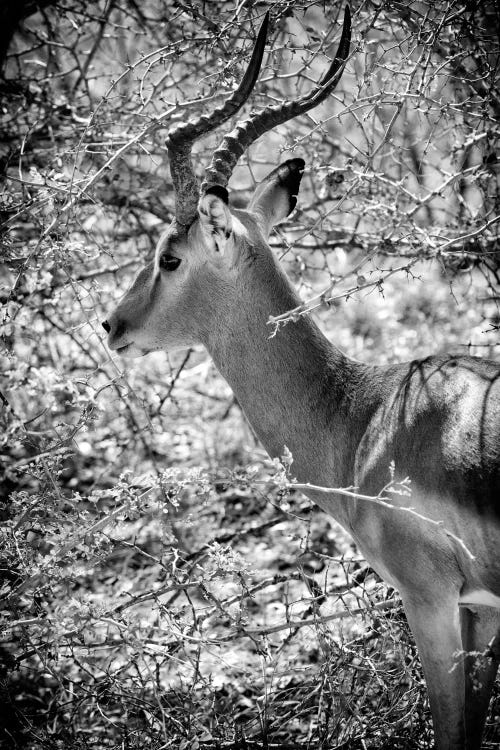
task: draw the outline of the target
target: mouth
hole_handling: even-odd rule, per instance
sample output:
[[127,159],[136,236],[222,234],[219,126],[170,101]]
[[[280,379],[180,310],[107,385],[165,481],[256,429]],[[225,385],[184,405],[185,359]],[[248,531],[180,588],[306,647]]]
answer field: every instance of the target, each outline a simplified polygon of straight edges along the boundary
[[143,356],[151,351],[138,347],[133,341],[125,345],[117,347],[114,351],[117,354],[126,358],[138,358]]

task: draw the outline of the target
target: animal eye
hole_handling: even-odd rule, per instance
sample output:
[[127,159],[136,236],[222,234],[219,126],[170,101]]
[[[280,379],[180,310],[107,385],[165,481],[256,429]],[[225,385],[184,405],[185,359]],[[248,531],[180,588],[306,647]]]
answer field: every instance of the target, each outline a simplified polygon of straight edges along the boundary
[[179,266],[182,260],[172,255],[166,254],[161,255],[159,261],[160,268],[167,271],[175,271]]

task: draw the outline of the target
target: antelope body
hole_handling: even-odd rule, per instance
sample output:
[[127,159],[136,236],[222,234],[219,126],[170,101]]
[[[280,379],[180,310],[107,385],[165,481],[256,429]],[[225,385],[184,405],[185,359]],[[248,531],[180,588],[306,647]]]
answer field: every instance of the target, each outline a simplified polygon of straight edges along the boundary
[[468,357],[440,356],[381,368],[352,360],[331,344],[309,317],[301,317],[270,338],[268,319],[296,307],[300,301],[268,245],[268,232],[294,208],[304,167],[302,159],[292,159],[279,166],[258,186],[246,211],[229,209],[226,187],[231,171],[245,147],[266,130],[316,105],[329,94],[340,77],[349,50],[350,16],[347,8],[338,53],[320,85],[304,98],[278,107],[270,107],[237,127],[215,152],[200,193],[189,158],[193,141],[226,120],[245,102],[256,80],[265,43],[267,18],[261,29],[251,61],[240,87],[220,110],[173,130],[167,141],[176,199],[176,218],[159,240],[154,261],[143,269],[104,326],[109,335],[109,347],[129,357],[202,343],[232,388],[251,425],[271,456],[281,456],[286,445],[293,455],[293,473],[299,482],[332,488],[355,486],[361,495],[378,496],[390,480],[390,466],[394,466],[394,481],[411,478],[411,496],[392,494],[386,506],[334,492],[308,491],[311,498],[348,530],[373,568],[400,592],[424,668],[438,750],[480,749],[484,722],[500,656],[500,366],[494,362]]

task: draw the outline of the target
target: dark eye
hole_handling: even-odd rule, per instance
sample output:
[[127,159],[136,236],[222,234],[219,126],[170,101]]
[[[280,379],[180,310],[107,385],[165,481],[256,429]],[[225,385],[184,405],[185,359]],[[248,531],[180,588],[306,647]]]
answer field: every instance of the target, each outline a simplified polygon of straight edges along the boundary
[[175,271],[179,266],[182,260],[172,255],[166,254],[161,255],[159,261],[160,268],[167,271]]

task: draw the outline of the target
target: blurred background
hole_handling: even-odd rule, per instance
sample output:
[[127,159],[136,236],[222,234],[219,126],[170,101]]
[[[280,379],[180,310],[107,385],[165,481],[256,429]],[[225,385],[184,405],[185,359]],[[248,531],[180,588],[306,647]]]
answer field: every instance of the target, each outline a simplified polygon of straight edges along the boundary
[[[254,437],[231,392],[202,349],[126,361],[109,355],[100,324],[148,258],[174,207],[164,140],[169,127],[218,106],[241,78],[265,11],[270,10],[271,26],[261,76],[246,112],[308,92],[334,56],[343,18],[342,3],[313,0],[236,2],[157,0],[4,0],[0,9],[0,217],[1,235],[0,512],[2,517],[0,563],[0,748],[47,748],[235,748],[430,748],[432,733],[419,661],[397,596],[368,569],[347,534],[302,495],[285,487],[283,467],[270,461]],[[353,40],[343,79],[324,105],[260,138],[239,163],[230,182],[232,206],[244,207],[256,183],[282,160],[301,155],[307,164],[296,211],[272,235],[271,244],[322,330],[350,356],[380,365],[444,351],[499,358],[500,189],[497,153],[500,114],[498,5],[492,0],[413,2],[352,0]],[[483,747],[500,747],[500,702],[497,688]],[[221,133],[198,142],[194,161],[201,177]]]

